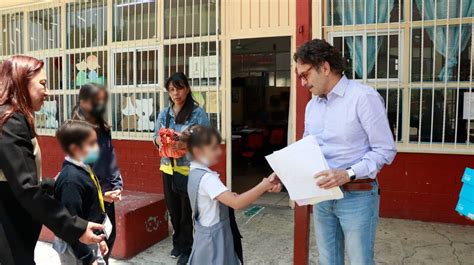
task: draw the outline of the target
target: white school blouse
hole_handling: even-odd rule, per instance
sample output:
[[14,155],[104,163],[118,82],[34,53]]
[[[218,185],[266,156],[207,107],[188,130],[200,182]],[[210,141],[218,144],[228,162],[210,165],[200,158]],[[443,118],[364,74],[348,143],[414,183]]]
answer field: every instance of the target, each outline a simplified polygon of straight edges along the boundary
[[219,207],[218,202],[216,198],[217,197],[224,192],[228,191],[228,189],[222,182],[219,178],[219,174],[216,172],[211,170],[206,166],[196,161],[191,161],[190,165],[190,169],[196,168],[201,169],[208,172],[202,177],[198,190],[197,203],[198,210],[199,212],[198,221],[200,225],[208,227],[213,225],[219,222]]

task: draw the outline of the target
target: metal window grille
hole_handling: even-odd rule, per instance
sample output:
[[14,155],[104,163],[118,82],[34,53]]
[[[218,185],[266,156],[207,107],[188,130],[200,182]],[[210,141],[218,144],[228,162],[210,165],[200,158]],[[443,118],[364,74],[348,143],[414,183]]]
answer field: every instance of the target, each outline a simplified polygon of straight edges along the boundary
[[2,31],[1,35],[1,39],[0,46],[1,44],[0,55],[9,55],[14,54],[23,53],[24,49],[24,38],[23,40],[24,29],[23,12],[17,10],[10,13],[4,14],[1,15],[0,27]]
[[407,0],[327,0],[324,5],[326,16],[323,28],[325,36],[340,50],[347,61],[346,75],[355,80],[366,83],[375,88],[384,98],[391,128],[400,150],[410,151],[474,153],[474,149],[470,147],[474,141],[474,94],[472,90],[472,72],[473,55],[472,28],[474,21],[472,0],[447,0],[439,1]]
[[[180,0],[176,1],[168,0],[164,0],[164,76],[170,76],[172,73],[180,71],[185,73],[188,77],[193,90],[193,97],[207,112],[212,125],[221,130],[221,108],[220,73],[219,8],[219,0]],[[165,106],[169,105],[169,97],[164,95]]]
[[108,118],[115,138],[138,139],[150,139],[155,130],[156,117],[162,106],[169,106],[169,101],[164,85],[167,77],[177,71],[184,71],[189,77],[195,99],[206,109],[212,122],[216,127],[221,128],[220,56],[219,29],[219,13],[220,5],[218,0],[86,0],[64,1],[57,0],[46,4],[31,5],[21,8],[0,10],[0,61],[14,54],[26,54],[44,60],[48,78],[48,87],[51,94],[40,111],[35,114],[37,130],[41,134],[52,135],[57,127],[65,120],[70,118],[74,107],[78,104],[78,90],[85,83],[92,82],[104,85],[108,88],[110,95],[108,110]]
[[43,50],[56,49],[61,47],[60,32],[60,7],[54,7],[45,9],[28,12],[28,22],[29,46],[28,51],[34,51]]

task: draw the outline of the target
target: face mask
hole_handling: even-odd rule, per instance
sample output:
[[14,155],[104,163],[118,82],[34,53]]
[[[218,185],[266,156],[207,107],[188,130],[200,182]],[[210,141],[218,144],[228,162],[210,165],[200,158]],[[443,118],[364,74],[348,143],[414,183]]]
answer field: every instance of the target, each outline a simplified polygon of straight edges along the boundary
[[104,115],[106,111],[106,105],[104,104],[95,104],[92,109],[90,114],[96,118],[102,118]]
[[82,160],[83,163],[90,165],[94,164],[99,158],[99,156],[100,150],[98,146],[92,147],[94,148],[89,149],[87,154]]

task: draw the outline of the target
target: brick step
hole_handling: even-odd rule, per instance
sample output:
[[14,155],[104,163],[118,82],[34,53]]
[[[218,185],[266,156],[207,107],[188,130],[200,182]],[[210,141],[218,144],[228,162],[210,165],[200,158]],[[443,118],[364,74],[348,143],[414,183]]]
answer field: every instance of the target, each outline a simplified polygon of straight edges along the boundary
[[[113,258],[124,259],[128,259],[162,240],[168,236],[168,223],[166,220],[166,207],[163,195],[159,194],[131,191],[123,191],[122,201],[116,204],[117,235],[114,248],[112,254]],[[40,237],[40,241],[46,241],[51,242],[54,238],[54,234],[47,228],[43,226]]]

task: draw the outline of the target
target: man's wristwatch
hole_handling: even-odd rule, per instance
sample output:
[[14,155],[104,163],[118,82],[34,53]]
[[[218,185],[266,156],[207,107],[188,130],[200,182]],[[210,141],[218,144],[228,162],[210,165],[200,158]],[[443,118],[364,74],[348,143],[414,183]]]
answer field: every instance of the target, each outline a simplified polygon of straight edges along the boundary
[[346,169],[346,171],[350,179],[350,181],[354,181],[356,179],[356,175],[354,170],[350,167]]

